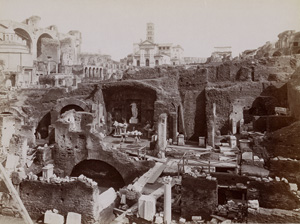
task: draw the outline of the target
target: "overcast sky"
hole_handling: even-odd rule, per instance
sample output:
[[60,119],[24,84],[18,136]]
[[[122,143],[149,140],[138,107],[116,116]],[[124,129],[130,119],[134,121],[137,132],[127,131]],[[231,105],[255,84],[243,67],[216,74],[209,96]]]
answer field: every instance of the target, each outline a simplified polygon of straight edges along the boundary
[[0,0],[0,20],[12,20],[20,22],[33,15],[41,16],[41,27],[46,27],[50,25],[56,25],[59,31],[65,33],[71,30],[79,30],[82,34],[82,51],[95,53],[99,51],[104,54],[110,54],[116,61],[132,52],[132,44],[146,38],[146,22],[153,22],[155,26],[155,42],[180,44],[185,49],[184,56],[191,56],[206,57],[210,56],[214,46],[232,46],[234,56],[247,49],[253,49],[263,45],[267,41],[276,41],[278,33],[292,29],[300,32],[300,0]]

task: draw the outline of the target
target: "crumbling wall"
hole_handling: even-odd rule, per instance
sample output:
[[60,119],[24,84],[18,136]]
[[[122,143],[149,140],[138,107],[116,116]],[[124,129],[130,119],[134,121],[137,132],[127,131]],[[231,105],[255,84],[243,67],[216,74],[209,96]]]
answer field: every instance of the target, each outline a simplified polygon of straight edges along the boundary
[[298,121],[300,118],[300,99],[299,101],[300,95],[300,87],[299,89],[300,83],[300,67],[298,67],[296,71],[295,71],[287,85],[288,93],[288,100],[289,106],[292,116],[294,116]]
[[[70,124],[62,121],[55,122],[55,142],[57,143],[58,147],[54,149],[53,155],[55,163],[55,173],[61,176],[65,176],[70,175],[74,166],[80,162],[87,159],[98,160],[105,162],[116,168],[123,178],[124,182],[127,184],[137,177],[145,172],[154,165],[154,161],[134,161],[130,159],[128,155],[120,152],[116,149],[112,149],[104,145],[101,136],[91,133],[89,129],[70,131]],[[80,127],[84,127],[82,123]],[[86,112],[81,114],[87,114]],[[87,124],[86,120],[84,124]]]
[[196,178],[189,175],[184,175],[182,181],[182,186],[181,209],[181,216],[187,219],[187,220],[191,220],[191,216],[202,216],[206,220],[210,220],[210,216],[218,204],[217,181],[213,180],[208,180],[204,177],[198,177]]
[[[68,212],[74,212],[78,213],[82,215],[82,223],[86,224],[91,223],[95,223],[99,218],[99,212],[103,211],[104,207],[100,208],[99,194],[98,185],[91,186],[86,183],[79,181],[75,181],[56,183],[49,183],[41,181],[24,180],[20,185],[20,196],[27,210],[32,218],[37,219],[41,217],[43,213],[49,210],[57,209],[61,215],[66,216]],[[111,209],[109,212],[112,213]]]
[[61,50],[61,63],[64,67],[65,66],[76,64],[75,49],[75,42],[73,38],[66,38],[62,40],[60,40]]
[[60,44],[59,40],[55,40],[51,38],[42,38],[41,43],[41,54],[38,59],[46,62],[50,60],[51,61],[53,61],[58,64],[60,61]]
[[275,208],[291,210],[294,209],[299,208],[300,203],[297,197],[290,190],[289,184],[283,182],[271,181],[273,182],[252,181],[248,184],[248,188],[252,188],[257,189],[259,193],[258,196],[259,203],[260,207],[267,208]]
[[205,102],[206,102],[204,89],[207,84],[208,75],[209,69],[199,69],[197,70],[192,70],[182,71],[179,78],[178,85],[181,97],[183,107],[184,119],[186,134],[186,138],[189,139],[197,140],[199,136],[206,136],[206,123]]

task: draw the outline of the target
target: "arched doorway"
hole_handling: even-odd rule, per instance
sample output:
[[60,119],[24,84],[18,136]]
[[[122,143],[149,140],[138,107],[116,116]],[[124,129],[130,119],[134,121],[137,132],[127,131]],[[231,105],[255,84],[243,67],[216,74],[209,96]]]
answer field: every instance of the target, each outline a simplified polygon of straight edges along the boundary
[[146,59],[146,66],[150,67],[149,66],[149,59]]
[[41,49],[42,41],[43,39],[48,38],[53,39],[49,34],[45,33],[41,35],[40,35],[37,42],[37,59],[42,53]]
[[156,67],[157,66],[159,65],[159,61],[157,59],[155,62]]
[[86,66],[85,71],[85,77],[88,77],[88,68]]
[[49,133],[48,129],[51,124],[51,115],[49,111],[40,121],[38,124],[37,128],[36,129],[36,134],[37,138],[46,139],[48,137]]
[[74,167],[70,176],[78,177],[82,174],[87,177],[92,179],[99,184],[98,185],[98,186],[101,191],[104,191],[111,187],[112,187],[116,190],[118,190],[124,186],[125,186],[125,183],[123,178],[116,168],[107,163],[103,161],[97,160],[83,160],[83,161],[79,163]]
[[92,70],[90,66],[89,70],[89,74],[88,77],[91,77],[92,75]]
[[67,105],[62,108],[60,112],[60,114],[62,114],[66,112],[67,111],[75,109],[73,110],[78,111],[84,111],[84,110],[83,108],[79,106],[74,104],[69,104],[71,105]]
[[93,68],[92,71],[92,77],[95,77],[95,68]]
[[137,65],[139,68],[140,64],[140,61],[138,59],[137,61]]

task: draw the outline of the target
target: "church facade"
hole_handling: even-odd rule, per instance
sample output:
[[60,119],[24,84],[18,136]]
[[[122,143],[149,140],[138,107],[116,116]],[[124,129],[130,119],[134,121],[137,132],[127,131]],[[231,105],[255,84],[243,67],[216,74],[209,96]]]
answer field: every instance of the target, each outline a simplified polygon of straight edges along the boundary
[[161,44],[155,43],[154,38],[154,23],[147,23],[147,27],[146,40],[142,41],[139,43],[133,43],[133,57],[132,65],[140,67],[154,67],[160,65],[179,65],[184,64],[184,60],[183,55],[184,49],[179,45],[175,45],[171,43]]

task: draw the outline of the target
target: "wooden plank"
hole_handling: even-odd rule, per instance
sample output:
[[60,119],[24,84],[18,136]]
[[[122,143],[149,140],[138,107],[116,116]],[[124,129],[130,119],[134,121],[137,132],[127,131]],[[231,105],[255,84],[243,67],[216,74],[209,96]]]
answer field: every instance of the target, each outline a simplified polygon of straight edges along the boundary
[[133,189],[138,192],[142,192],[142,191],[144,187],[148,182],[150,178],[154,175],[156,175],[156,173],[163,164],[157,162],[154,167],[153,167],[150,169],[139,178],[133,185]]
[[10,194],[16,203],[19,211],[24,220],[26,224],[33,224],[33,222],[27,211],[27,210],[24,205],[18,193],[12,183],[10,178],[8,176],[5,169],[1,163],[0,164],[0,170],[3,177],[3,180],[6,185],[7,189],[9,190]]
[[159,168],[155,171],[149,179],[147,183],[151,183],[152,184],[156,181],[161,174],[163,172],[167,165],[165,164],[161,164]]

